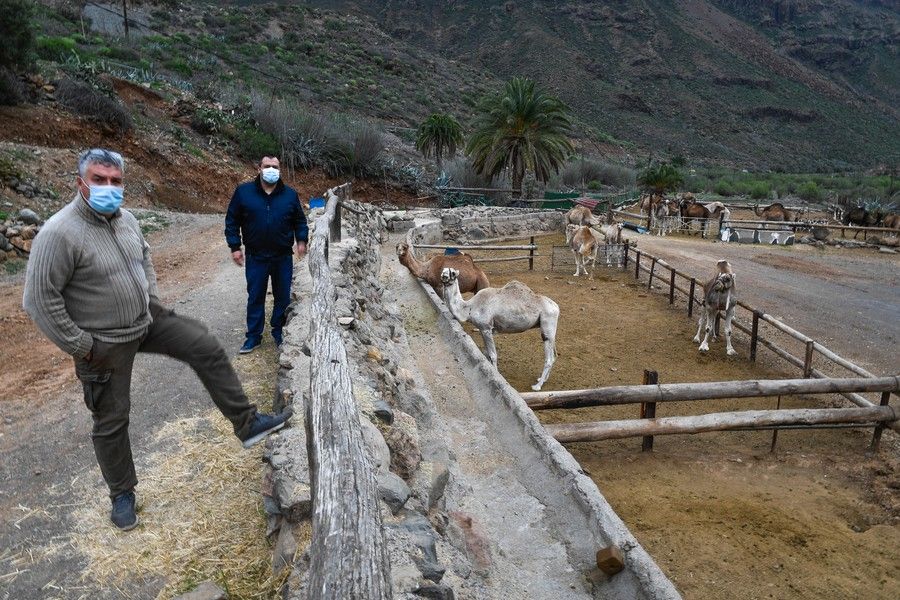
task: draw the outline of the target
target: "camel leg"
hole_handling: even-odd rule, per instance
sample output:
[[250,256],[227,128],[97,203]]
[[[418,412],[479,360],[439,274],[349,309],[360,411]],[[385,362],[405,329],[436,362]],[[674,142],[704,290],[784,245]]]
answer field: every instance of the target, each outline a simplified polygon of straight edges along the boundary
[[694,343],[701,343],[701,333],[704,329],[706,318],[706,311],[705,307],[701,307],[697,333],[693,339]]
[[580,272],[581,267],[580,254],[576,252],[575,251],[574,256],[576,266],[576,270],[574,274],[575,277],[578,277]]
[[556,355],[555,350],[555,337],[558,319],[558,315],[545,319],[542,315],[541,324],[541,332],[544,345],[545,361],[542,373],[536,384],[531,387],[535,391],[539,391],[548,378],[555,360]]
[[707,310],[705,316],[705,336],[699,348],[699,351],[704,352],[709,351],[709,340],[711,332],[714,327],[714,323],[715,319],[713,314],[710,314],[710,311]]
[[493,337],[493,332],[489,329],[483,329],[481,332],[485,348],[484,351],[491,363],[496,367],[497,365],[497,352]]
[[733,347],[731,342],[732,324],[732,320],[734,311],[733,307],[726,312],[724,328],[726,343],[726,351],[729,356],[737,355],[737,353]]

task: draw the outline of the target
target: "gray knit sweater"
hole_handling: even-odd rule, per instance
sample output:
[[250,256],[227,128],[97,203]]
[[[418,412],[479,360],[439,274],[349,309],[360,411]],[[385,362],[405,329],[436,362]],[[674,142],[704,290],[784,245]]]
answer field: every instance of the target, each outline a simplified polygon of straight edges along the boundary
[[77,357],[85,357],[91,350],[94,338],[104,342],[118,343],[136,340],[145,333],[152,321],[149,309],[149,297],[158,295],[155,273],[151,262],[149,246],[144,239],[136,218],[127,210],[119,210],[110,220],[91,209],[80,195],[49,219],[34,240],[27,268],[23,306],[42,332],[64,351]]

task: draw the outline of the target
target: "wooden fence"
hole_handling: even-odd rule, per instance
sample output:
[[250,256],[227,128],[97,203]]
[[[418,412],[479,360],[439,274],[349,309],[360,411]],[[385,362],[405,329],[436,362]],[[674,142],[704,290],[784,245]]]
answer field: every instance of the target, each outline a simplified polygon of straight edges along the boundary
[[[898,413],[889,403],[890,394],[900,391],[900,376],[876,378],[756,380],[699,383],[658,384],[658,375],[653,371],[645,371],[644,385],[612,387],[578,390],[521,393],[522,397],[533,410],[619,405],[633,403],[641,403],[640,419],[575,423],[549,424],[545,427],[559,442],[580,442],[643,436],[643,450],[653,449],[653,435],[705,433],[713,431],[803,429],[843,427],[875,427],[870,450],[877,450],[883,429],[897,423]],[[788,395],[835,393],[881,392],[881,405],[855,408],[788,409],[735,411],[692,416],[656,418],[656,402],[670,402],[779,396]],[[773,433],[773,448],[777,439]]]
[[347,203],[353,194],[349,183],[328,191],[325,212],[316,220],[310,242],[309,261],[313,282],[310,330],[311,365],[310,370],[310,397],[304,409],[313,498],[312,533],[308,587],[310,599],[342,600],[348,598],[392,599],[390,566],[383,534],[375,477],[369,461],[362,436],[359,411],[353,396],[347,356],[334,310],[335,291],[328,262],[328,243],[340,241],[340,210],[353,210]]
[[537,246],[535,242],[535,236],[530,236],[529,244],[525,245],[506,245],[476,244],[463,245],[453,244],[413,244],[413,249],[432,249],[487,252],[527,251],[528,253],[524,255],[487,257],[473,257],[473,261],[477,263],[521,261],[528,261],[528,266],[529,270],[534,270],[534,259],[545,255],[536,254]]
[[[624,260],[625,248],[625,244],[609,244],[599,243],[595,267],[600,266],[609,266],[621,268]],[[551,246],[551,259],[550,270],[554,271],[561,268],[574,268],[575,264],[574,255],[570,246]]]
[[[861,377],[876,377],[872,373],[836,353],[817,341],[805,335],[765,312],[739,300],[732,323],[734,328],[750,337],[750,359],[755,362],[759,346],[763,346],[793,366],[799,368],[806,378],[828,378],[827,374],[813,365],[814,359],[818,356],[834,365]],[[693,316],[694,307],[701,305],[702,300],[697,298],[698,280],[701,297],[703,281],[674,268],[663,260],[639,249],[626,246],[623,269],[628,270],[630,260],[633,264],[635,278],[640,279],[641,271],[648,274],[647,286],[651,290],[654,280],[668,288],[667,292],[669,303],[674,304],[677,291],[686,296],[688,317]],[[760,322],[770,325],[780,332],[804,345],[804,354],[802,358],[793,354],[760,333]],[[841,392],[842,396],[861,407],[873,407],[873,402],[855,392]],[[750,325],[738,319],[739,309],[747,312],[750,318]],[[900,426],[894,422],[889,428],[900,432]]]
[[783,231],[792,231],[795,235],[798,230],[807,231],[817,228],[840,232],[843,239],[847,231],[854,234],[854,238],[862,231],[864,241],[870,233],[876,233],[898,235],[900,230],[884,227],[863,227],[846,225],[823,224],[801,221],[780,221],[726,219],[724,214],[721,214],[719,222],[719,233],[725,228],[772,232]]

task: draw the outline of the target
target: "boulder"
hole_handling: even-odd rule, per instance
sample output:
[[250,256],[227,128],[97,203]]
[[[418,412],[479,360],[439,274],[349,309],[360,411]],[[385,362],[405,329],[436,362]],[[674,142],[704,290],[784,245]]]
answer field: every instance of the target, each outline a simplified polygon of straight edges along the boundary
[[37,213],[32,210],[27,208],[23,208],[18,212],[17,216],[18,220],[28,225],[39,226],[42,222],[42,220]]
[[410,495],[410,489],[404,480],[395,474],[388,471],[377,473],[377,483],[379,496],[390,508],[393,514],[397,514],[403,507]]

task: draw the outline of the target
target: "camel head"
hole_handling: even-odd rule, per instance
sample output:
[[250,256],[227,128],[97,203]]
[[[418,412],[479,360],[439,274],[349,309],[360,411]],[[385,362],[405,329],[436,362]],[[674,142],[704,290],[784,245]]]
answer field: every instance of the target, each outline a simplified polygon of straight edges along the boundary
[[576,231],[578,230],[579,226],[574,224],[568,224],[566,227],[566,243],[569,244],[574,236]]
[[396,252],[398,257],[402,258],[409,252],[409,247],[406,243],[402,242],[397,244],[396,248]]
[[733,287],[734,283],[734,274],[729,262],[723,259],[717,262],[718,273],[714,287],[718,291],[723,292]]
[[450,267],[446,267],[442,269],[440,277],[441,281],[444,286],[447,286],[458,279],[459,271]]

